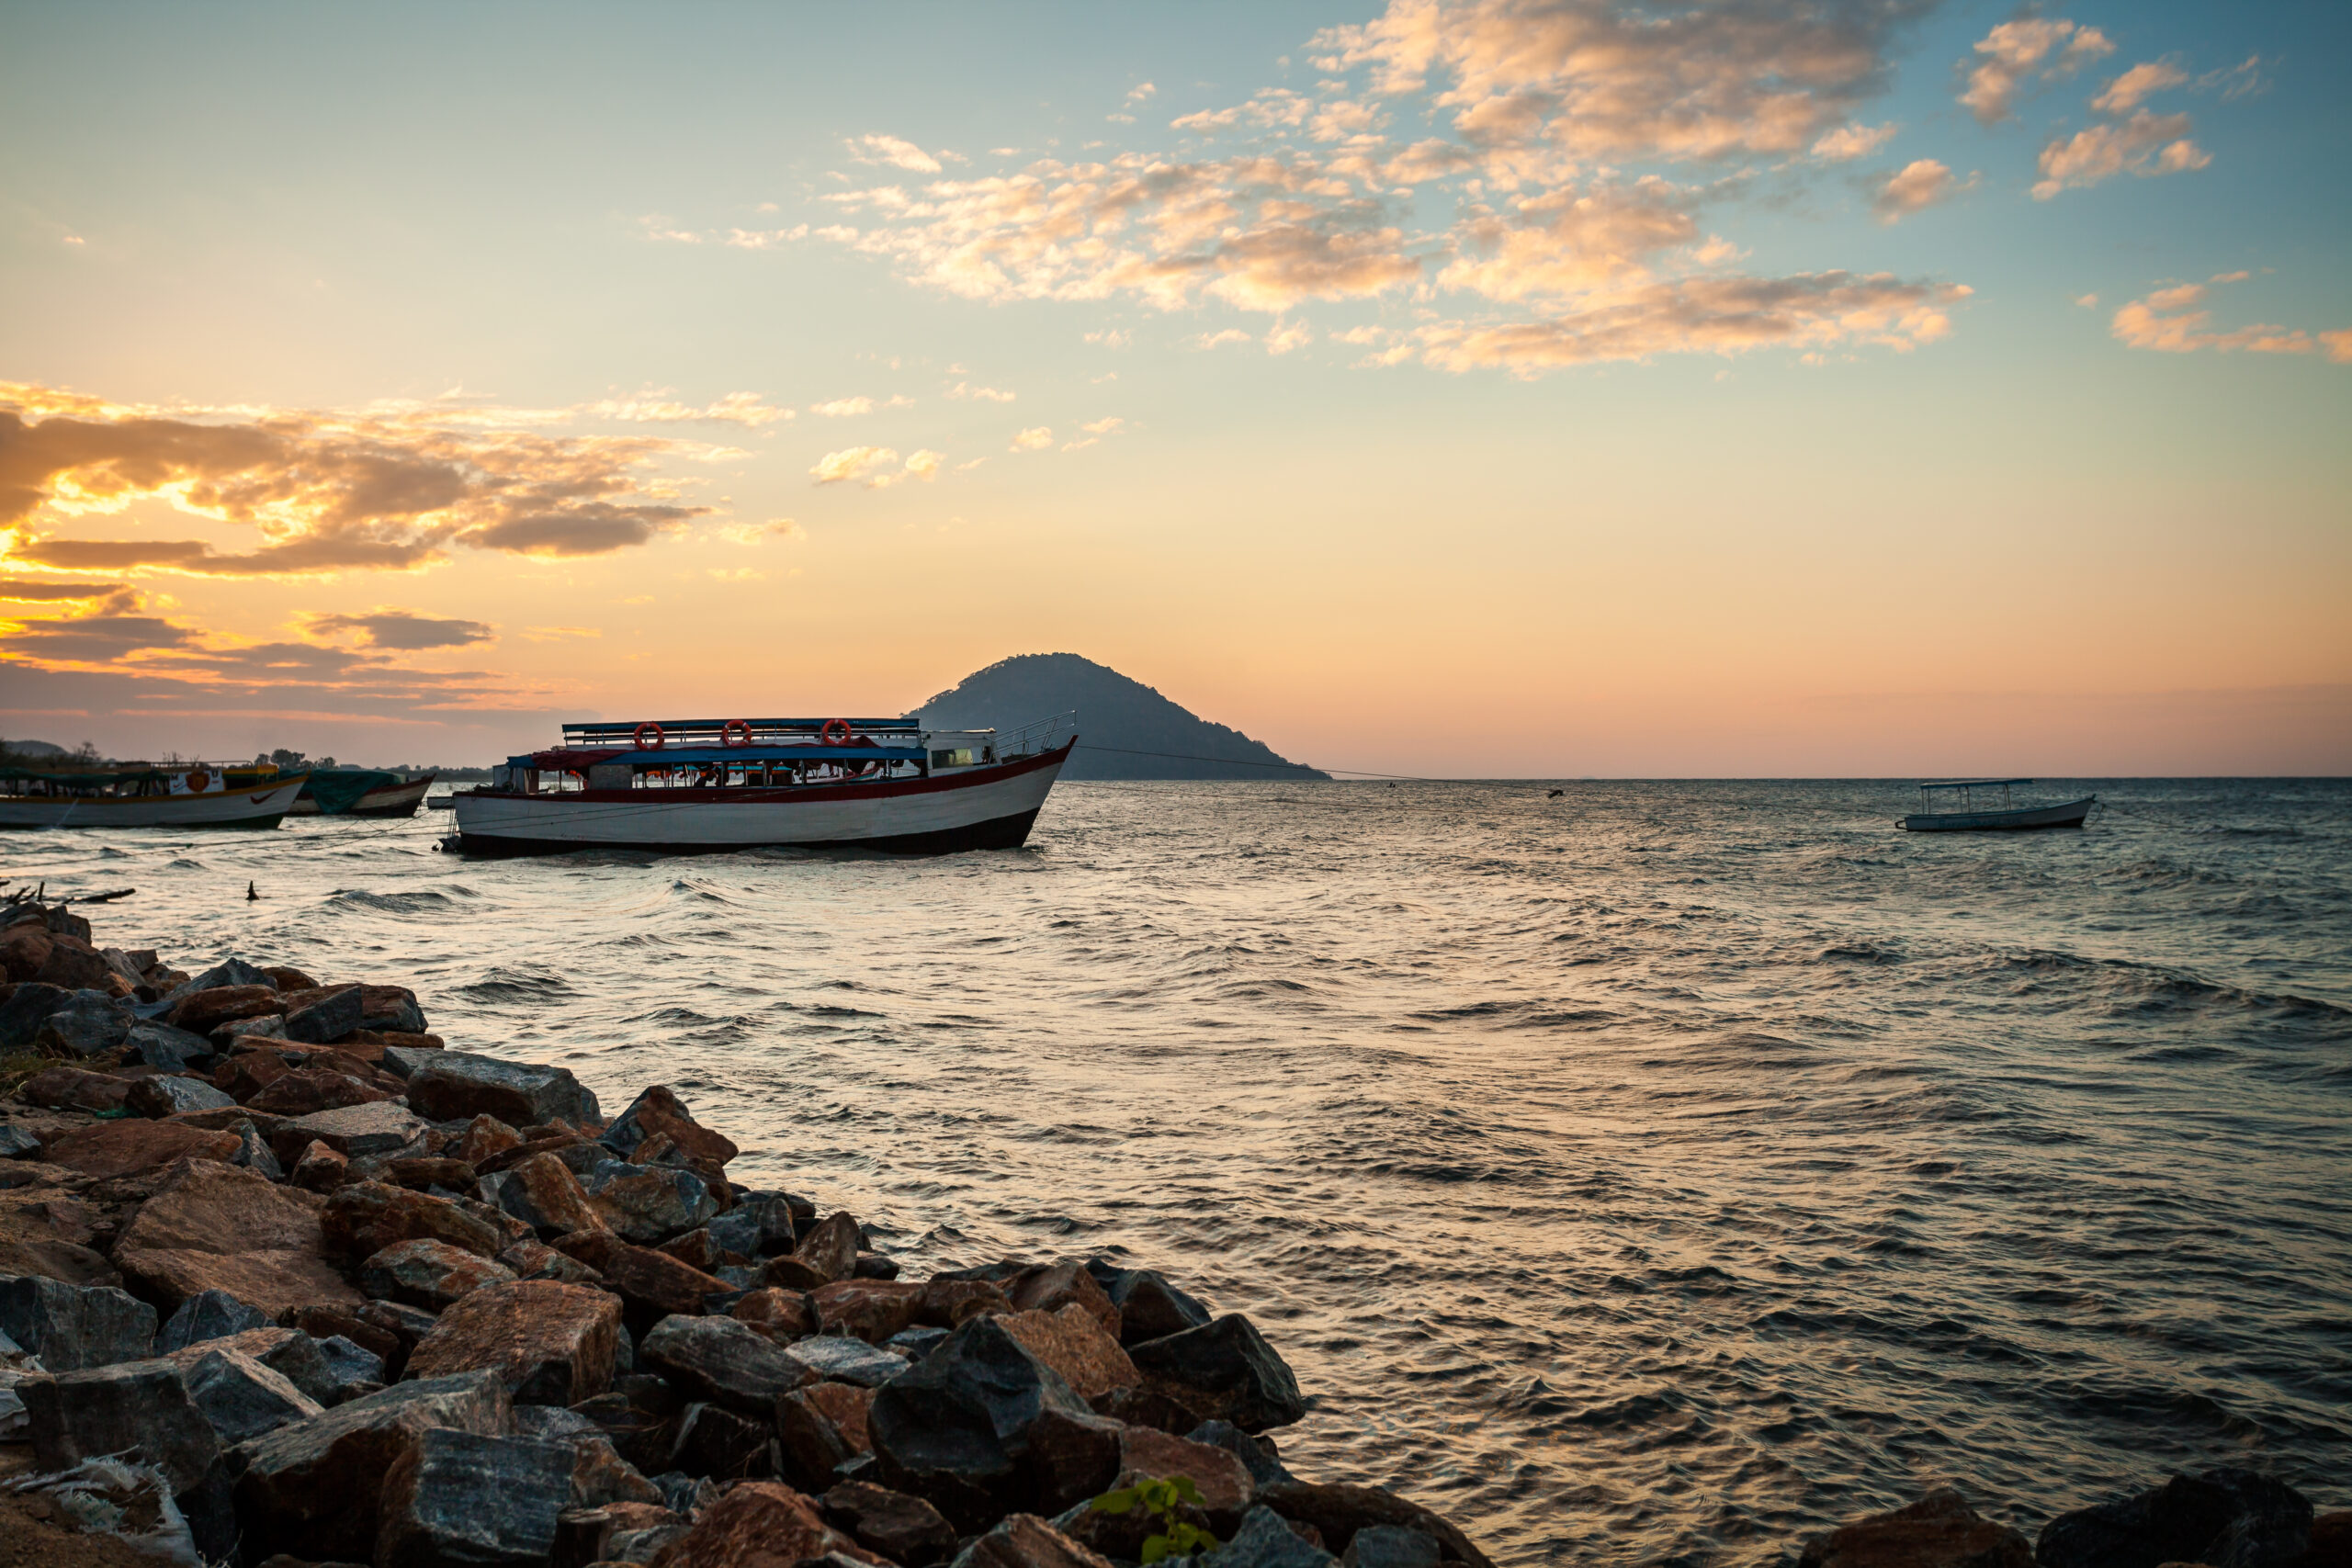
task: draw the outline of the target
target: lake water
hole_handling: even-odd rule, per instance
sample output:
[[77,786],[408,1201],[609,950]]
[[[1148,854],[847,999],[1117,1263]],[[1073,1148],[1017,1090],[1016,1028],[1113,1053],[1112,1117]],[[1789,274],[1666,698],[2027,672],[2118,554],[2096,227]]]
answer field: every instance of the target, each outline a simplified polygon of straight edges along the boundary
[[468,863],[434,851],[446,814],[394,824],[311,818],[266,834],[17,834],[0,840],[6,873],[70,889],[135,885],[137,897],[92,915],[102,944],[155,947],[190,971],[224,954],[413,986],[452,1045],[569,1064],[616,1110],[644,1082],[665,1080],[747,1149],[734,1174],[854,1210],[911,1269],[1095,1253],[1152,1266],[1262,1325],[1315,1401],[1281,1449],[1303,1475],[1380,1481],[1447,1511],[1507,1562],[1777,1562],[1806,1532],[1948,1481],[2020,1527],[2185,1466],[2249,1464],[2352,1506],[2352,784],[2089,781],[2106,804],[2085,832],[1905,836],[1906,791],[1873,783],[1444,784],[1079,784],[1057,789],[1027,851],[911,862],[795,855]]

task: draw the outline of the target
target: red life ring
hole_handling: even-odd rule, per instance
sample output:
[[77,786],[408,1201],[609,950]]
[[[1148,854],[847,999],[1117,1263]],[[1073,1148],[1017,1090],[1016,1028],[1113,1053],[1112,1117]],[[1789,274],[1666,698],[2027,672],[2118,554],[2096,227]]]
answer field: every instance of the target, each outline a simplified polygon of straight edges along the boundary
[[[753,735],[751,724],[747,720],[735,719],[725,722],[720,728],[720,739],[722,747],[736,748],[749,747],[753,744]],[[739,733],[741,737],[740,740],[729,738]]]
[[[658,723],[650,721],[638,725],[633,733],[633,744],[639,750],[662,750],[665,744],[664,731]],[[649,730],[652,738],[649,745],[647,739]]]
[[837,747],[854,744],[854,727],[845,718],[833,718],[825,721],[820,730],[820,739],[823,745]]

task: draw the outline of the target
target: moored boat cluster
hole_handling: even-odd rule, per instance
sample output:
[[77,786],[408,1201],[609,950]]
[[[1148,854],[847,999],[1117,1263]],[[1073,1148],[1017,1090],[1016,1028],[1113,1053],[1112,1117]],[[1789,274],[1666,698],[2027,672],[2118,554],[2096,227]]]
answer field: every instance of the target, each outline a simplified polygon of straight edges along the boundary
[[1096,1259],[1017,1260],[905,1280],[850,1213],[728,1177],[739,1149],[658,1085],[611,1118],[569,1070],[447,1048],[403,987],[320,982],[295,969],[231,958],[192,976],[147,953],[98,947],[73,911],[22,903],[1,933],[0,1251],[0,1535],[94,1531],[186,1562],[372,1562],[382,1568],[535,1563],[1028,1565],[1136,1562],[1214,1551],[1219,1564],[1487,1564],[1478,1548],[1442,1517],[1383,1488],[1305,1482],[1286,1470],[1271,1433],[1306,1412],[1292,1371],[1246,1316],[1217,1313],[1159,1274]]

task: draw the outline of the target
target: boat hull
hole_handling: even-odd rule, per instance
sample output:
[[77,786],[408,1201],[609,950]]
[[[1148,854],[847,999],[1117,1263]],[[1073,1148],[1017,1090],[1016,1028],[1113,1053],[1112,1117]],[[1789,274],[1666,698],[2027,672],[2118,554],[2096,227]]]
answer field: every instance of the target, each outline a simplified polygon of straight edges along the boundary
[[[367,792],[346,811],[334,814],[367,818],[396,818],[413,817],[420,807],[434,781],[433,774],[414,781]],[[314,798],[306,795],[298,799],[288,814],[293,816],[316,816],[324,814]]]
[[2003,810],[1916,814],[1902,818],[1901,827],[1910,831],[1963,831],[2025,830],[2083,827],[2098,797],[2094,795],[2056,805]]
[[1069,752],[1067,744],[1054,752],[946,777],[870,784],[819,784],[774,789],[584,791],[553,795],[473,791],[454,795],[458,830],[449,846],[469,855],[503,857],[607,849],[666,854],[702,854],[760,848],[838,848],[920,856],[1021,847]]
[[274,828],[288,812],[303,784],[299,778],[260,789],[237,789],[205,795],[163,795],[111,799],[40,799],[0,796],[0,829],[185,828]]

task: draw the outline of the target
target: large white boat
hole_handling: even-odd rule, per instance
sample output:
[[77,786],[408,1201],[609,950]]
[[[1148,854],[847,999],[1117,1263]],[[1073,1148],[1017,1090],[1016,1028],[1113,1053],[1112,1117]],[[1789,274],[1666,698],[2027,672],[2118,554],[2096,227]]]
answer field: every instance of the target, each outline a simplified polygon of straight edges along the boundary
[[458,830],[444,844],[462,852],[500,857],[612,848],[665,853],[698,853],[765,847],[838,847],[917,855],[1021,847],[1077,739],[1070,714],[1001,736],[994,730],[929,730],[910,720],[875,718],[684,720],[566,725],[561,748],[510,758],[487,784],[453,795]]
[[194,827],[272,828],[288,813],[308,779],[306,773],[283,773],[274,767],[229,766],[198,763],[169,767],[138,766],[100,769],[0,769],[0,829]]

